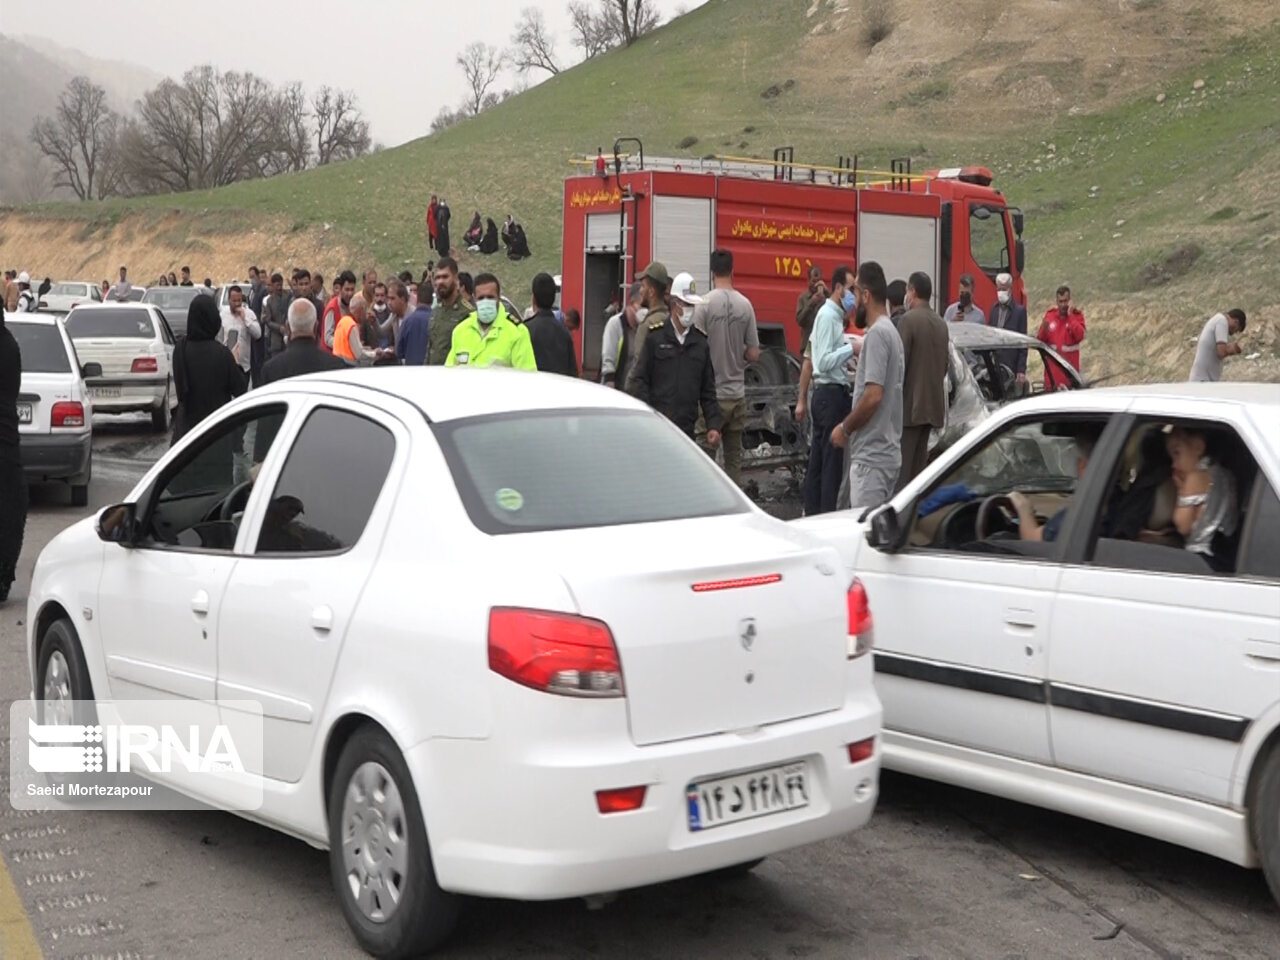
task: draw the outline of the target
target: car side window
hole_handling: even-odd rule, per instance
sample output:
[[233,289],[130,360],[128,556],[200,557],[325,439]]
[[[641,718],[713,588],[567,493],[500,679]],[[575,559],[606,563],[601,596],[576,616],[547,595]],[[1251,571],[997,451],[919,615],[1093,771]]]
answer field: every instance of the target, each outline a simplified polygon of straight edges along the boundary
[[310,413],[290,451],[267,506],[255,552],[260,555],[340,552],[354,547],[363,534],[387,478],[395,455],[396,441],[392,432],[366,416],[323,406]]
[[[1244,532],[1254,521],[1248,514],[1251,501],[1266,504],[1263,494],[1255,498],[1254,484],[1266,484],[1247,445],[1232,427],[1222,422],[1185,420],[1176,423],[1150,416],[1139,421],[1129,434],[1095,523],[1094,540],[1088,558],[1093,565],[1149,573],[1210,576],[1236,574],[1245,544]],[[1277,549],[1269,543],[1250,547],[1265,555]]]
[[261,407],[219,425],[200,437],[158,481],[142,522],[143,546],[229,552],[234,548],[242,516],[252,490],[252,463],[260,452],[264,457],[271,444],[256,444],[259,433],[275,438],[287,412],[286,404],[278,403]]
[[908,543],[915,549],[969,552],[1045,559],[1053,554],[1094,448],[1106,427],[1107,418],[1095,415],[1018,420],[1007,426],[971,451],[911,506],[912,515]]
[[1255,483],[1255,489],[1248,513],[1239,556],[1238,573],[1244,576],[1280,580],[1280,498],[1265,477],[1259,475]]

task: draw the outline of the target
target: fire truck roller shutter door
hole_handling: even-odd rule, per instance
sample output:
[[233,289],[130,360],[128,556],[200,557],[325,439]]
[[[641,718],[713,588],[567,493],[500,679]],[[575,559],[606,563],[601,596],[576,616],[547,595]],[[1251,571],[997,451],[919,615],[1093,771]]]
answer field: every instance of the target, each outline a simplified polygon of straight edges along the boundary
[[875,261],[881,264],[888,279],[907,279],[912,272],[923,271],[934,281],[934,295],[930,305],[937,311],[939,264],[938,223],[937,218],[862,212],[859,216],[859,262]]
[[713,208],[711,199],[664,196],[658,196],[653,199],[652,209],[653,237],[653,259],[667,265],[672,275],[688,271],[694,278],[696,293],[705,294],[711,286],[709,257],[713,247]]

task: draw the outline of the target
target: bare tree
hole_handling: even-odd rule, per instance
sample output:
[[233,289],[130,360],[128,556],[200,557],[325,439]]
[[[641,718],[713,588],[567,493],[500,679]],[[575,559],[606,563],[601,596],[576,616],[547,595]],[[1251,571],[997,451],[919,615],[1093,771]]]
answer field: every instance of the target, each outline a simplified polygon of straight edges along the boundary
[[126,175],[134,188],[144,193],[210,188],[261,176],[265,171],[280,166],[269,159],[280,147],[279,96],[270,83],[252,74],[231,72],[223,74],[207,64],[187,72],[180,83],[166,79],[140,100],[138,122],[130,125],[120,140]]
[[584,59],[590,59],[607,51],[612,45],[612,39],[608,24],[600,17],[586,0],[575,0],[568,5],[573,35],[573,44],[582,51]]
[[466,110],[473,116],[478,115],[484,107],[486,97],[501,71],[501,59],[498,50],[494,47],[477,41],[471,44],[456,58],[456,62],[463,71],[466,79],[468,90],[464,103]]
[[263,174],[268,176],[285,172],[299,172],[307,169],[312,155],[310,133],[310,114],[307,96],[301,84],[294,81],[278,91],[275,110],[277,123],[277,145]]
[[660,16],[656,8],[654,0],[600,0],[601,15],[609,25],[615,44],[630,47],[641,37],[655,29],[660,23]]
[[122,139],[126,121],[118,115],[112,113],[103,132],[102,155],[97,181],[96,193],[99,200],[112,196],[124,195],[128,192],[126,168],[122,149]]
[[316,164],[321,165],[353,158],[368,153],[371,142],[368,122],[361,116],[354,94],[347,91],[336,91],[325,85],[312,99],[317,145]]
[[556,46],[555,39],[548,29],[542,10],[527,6],[522,11],[512,38],[512,60],[517,70],[524,75],[536,70],[544,70],[553,76],[560,72],[555,50]]
[[55,117],[38,119],[32,127],[32,139],[43,155],[53,161],[55,168],[55,187],[69,187],[80,200],[92,199],[105,146],[104,139],[114,125],[113,114],[107,105],[105,88],[94,84],[85,76],[77,76],[71,80],[60,95]]

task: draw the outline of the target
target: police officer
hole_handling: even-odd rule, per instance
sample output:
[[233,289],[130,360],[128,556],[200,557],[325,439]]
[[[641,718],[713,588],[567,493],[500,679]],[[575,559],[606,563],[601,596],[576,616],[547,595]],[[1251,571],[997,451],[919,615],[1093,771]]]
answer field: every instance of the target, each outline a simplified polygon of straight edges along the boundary
[[534,371],[538,370],[528,328],[511,320],[501,302],[501,292],[498,277],[484,272],[475,278],[475,310],[454,329],[450,351],[445,362],[446,366],[465,366],[478,367],[501,366]]
[[702,299],[689,291],[693,279],[687,274],[681,274],[672,289],[671,313],[652,306],[643,326],[647,334],[628,383],[628,392],[651,405],[671,420],[690,437],[694,437],[700,407],[708,427],[707,442],[713,447],[719,444],[722,415],[716,396],[715,378],[707,336],[692,326],[692,310]]
[[629,352],[631,358],[628,371],[618,370],[617,378],[628,392],[633,392],[631,382],[649,330],[660,330],[668,315],[667,293],[671,287],[670,277],[664,263],[653,261],[637,279],[641,286],[641,304],[647,311],[647,322],[637,326]]

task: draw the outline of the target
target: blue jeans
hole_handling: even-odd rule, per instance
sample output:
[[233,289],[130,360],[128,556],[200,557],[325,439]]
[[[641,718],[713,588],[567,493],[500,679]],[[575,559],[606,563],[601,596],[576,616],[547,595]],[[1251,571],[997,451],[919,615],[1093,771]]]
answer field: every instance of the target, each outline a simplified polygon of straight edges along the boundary
[[834,429],[851,411],[851,396],[847,388],[835,385],[823,384],[815,387],[811,405],[812,426],[810,460],[804,488],[805,515],[810,516],[835,510],[844,472],[844,451],[832,445],[831,436]]

